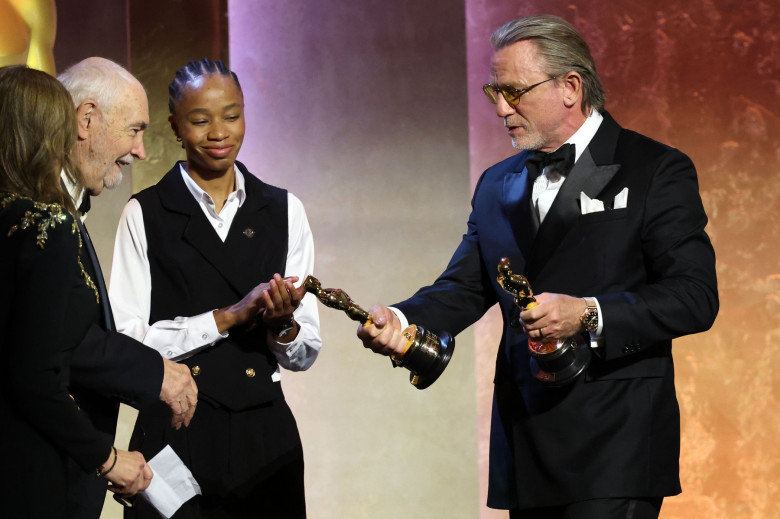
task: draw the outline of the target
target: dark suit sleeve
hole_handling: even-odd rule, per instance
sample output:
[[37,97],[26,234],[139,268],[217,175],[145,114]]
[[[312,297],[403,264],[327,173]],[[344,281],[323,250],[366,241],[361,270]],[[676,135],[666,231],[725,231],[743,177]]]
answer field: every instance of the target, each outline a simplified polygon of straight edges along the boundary
[[163,378],[163,360],[158,352],[129,337],[114,331],[108,331],[93,322],[78,347],[74,350],[71,362],[71,384],[77,388],[93,391],[107,397],[115,398],[136,408],[147,406],[159,400]]
[[714,251],[705,230],[707,219],[700,196],[695,168],[688,157],[673,148],[656,157],[643,208],[644,214],[641,232],[641,246],[644,265],[643,282],[629,291],[598,296],[604,318],[605,328],[606,358],[614,358],[640,352],[646,347],[655,343],[706,330],[713,324],[719,308]]
[[497,301],[487,273],[484,268],[479,245],[479,230],[474,218],[473,208],[480,192],[481,183],[476,186],[472,204],[472,214],[469,219],[467,230],[445,270],[432,285],[422,288],[409,299],[394,306],[403,312],[410,323],[419,324],[435,332],[444,330],[455,336],[480,318]]
[[42,250],[36,243],[36,227],[18,231],[20,237],[11,311],[4,350],[10,368],[7,372],[9,400],[19,414],[46,439],[69,455],[86,470],[93,470],[109,458],[110,444],[96,430],[68,394],[65,359],[61,351],[63,330],[69,325],[67,321],[70,291],[73,286],[85,283],[78,276],[78,237],[72,231],[72,220],[69,216],[66,221],[48,229],[46,242]]

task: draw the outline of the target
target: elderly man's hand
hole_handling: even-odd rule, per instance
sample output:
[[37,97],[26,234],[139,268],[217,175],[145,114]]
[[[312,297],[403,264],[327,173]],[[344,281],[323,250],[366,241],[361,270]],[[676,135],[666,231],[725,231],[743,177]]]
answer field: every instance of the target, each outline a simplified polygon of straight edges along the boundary
[[170,425],[178,430],[182,425],[188,426],[193,416],[197,403],[198,390],[187,366],[164,359],[164,376],[160,399],[171,408],[173,415]]

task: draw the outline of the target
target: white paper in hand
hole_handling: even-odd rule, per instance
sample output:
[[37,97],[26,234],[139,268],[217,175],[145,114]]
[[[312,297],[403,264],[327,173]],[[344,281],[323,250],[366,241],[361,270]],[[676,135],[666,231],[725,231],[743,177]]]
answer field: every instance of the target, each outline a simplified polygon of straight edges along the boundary
[[191,472],[183,463],[170,446],[166,445],[158,454],[148,461],[148,464],[153,471],[154,475],[148,488],[140,494],[153,505],[161,515],[168,519],[187,501],[196,495],[201,495],[201,489]]

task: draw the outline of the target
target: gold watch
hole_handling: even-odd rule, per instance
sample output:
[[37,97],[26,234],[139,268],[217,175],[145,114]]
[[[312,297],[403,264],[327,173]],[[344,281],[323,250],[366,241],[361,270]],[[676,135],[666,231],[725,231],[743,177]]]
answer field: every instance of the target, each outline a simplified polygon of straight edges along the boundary
[[598,330],[599,322],[599,315],[597,306],[595,300],[588,298],[584,298],[586,304],[586,308],[580,318],[580,321],[585,331],[592,333],[594,333]]

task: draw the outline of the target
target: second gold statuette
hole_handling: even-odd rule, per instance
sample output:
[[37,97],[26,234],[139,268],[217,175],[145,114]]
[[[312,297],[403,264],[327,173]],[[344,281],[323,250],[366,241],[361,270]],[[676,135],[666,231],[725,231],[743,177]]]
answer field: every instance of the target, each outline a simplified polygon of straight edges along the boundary
[[[435,382],[444,370],[449,362],[455,347],[454,339],[448,332],[441,332],[437,335],[414,323],[401,332],[407,341],[405,351],[400,355],[390,356],[395,366],[401,366],[410,371],[410,381],[417,389],[425,389]],[[344,311],[353,320],[368,325],[371,321],[369,313],[356,304],[343,290],[332,288],[322,288],[320,281],[312,276],[308,276],[304,282],[305,289],[316,296],[325,306]]]
[[[530,365],[532,373],[536,379],[547,384],[559,386],[569,384],[585,371],[591,359],[590,347],[580,334],[561,340],[534,340],[529,337],[527,343],[530,356]],[[504,291],[514,296],[514,305],[522,311],[528,310],[538,305],[527,279],[523,275],[513,273],[509,258],[502,258],[499,263],[497,281]]]

